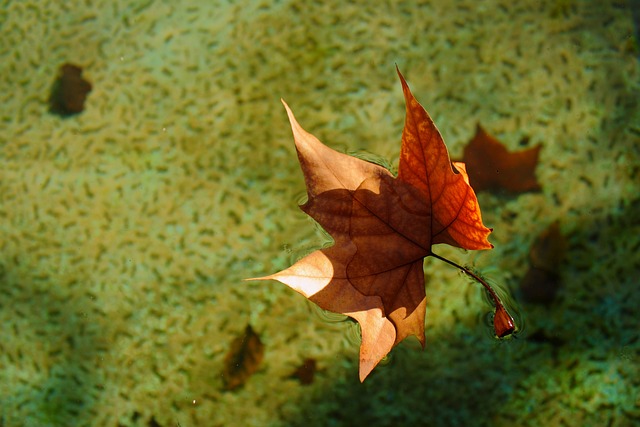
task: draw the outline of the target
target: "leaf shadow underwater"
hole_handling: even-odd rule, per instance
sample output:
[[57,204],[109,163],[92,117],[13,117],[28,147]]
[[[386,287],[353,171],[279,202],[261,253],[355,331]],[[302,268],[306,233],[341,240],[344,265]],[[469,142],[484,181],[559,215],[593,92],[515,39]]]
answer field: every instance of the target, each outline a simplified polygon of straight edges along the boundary
[[[289,425],[328,426],[372,425],[379,426],[413,425],[430,426],[475,426],[518,425],[531,417],[555,416],[567,425],[604,425],[615,417],[626,417],[618,405],[597,401],[600,377],[594,374],[589,385],[584,378],[591,375],[589,370],[602,365],[604,370],[618,369],[621,389],[627,390],[626,395],[634,395],[637,391],[638,368],[634,368],[640,356],[640,326],[634,313],[640,302],[640,294],[633,285],[633,279],[640,269],[639,246],[635,231],[640,231],[640,199],[629,203],[625,209],[602,214],[580,224],[570,235],[569,259],[562,274],[565,283],[556,301],[547,306],[523,305],[528,330],[517,339],[499,344],[478,332],[480,328],[457,328],[451,332],[442,330],[428,332],[425,352],[412,345],[401,345],[395,348],[387,365],[379,367],[363,385],[358,382],[354,373],[347,370],[345,381],[339,381],[324,391],[310,406],[302,408],[299,418],[287,420]],[[605,258],[599,257],[603,248],[610,253]]]
[[[96,369],[87,370],[87,362],[95,361],[100,353],[105,352],[108,345],[102,337],[99,329],[91,320],[91,305],[59,289],[56,284],[32,280],[9,268],[11,261],[3,259],[5,270],[0,278],[0,309],[6,317],[8,313],[17,320],[14,325],[4,324],[0,347],[8,364],[1,370],[10,370],[21,379],[12,385],[12,398],[0,403],[0,425],[18,425],[12,423],[25,421],[17,414],[24,414],[26,409],[30,415],[37,414],[38,418],[30,421],[51,425],[90,425],[94,415],[92,408],[102,387]],[[37,349],[36,354],[24,354],[31,349]],[[11,337],[19,336],[18,343]],[[35,370],[37,375],[30,374]]]

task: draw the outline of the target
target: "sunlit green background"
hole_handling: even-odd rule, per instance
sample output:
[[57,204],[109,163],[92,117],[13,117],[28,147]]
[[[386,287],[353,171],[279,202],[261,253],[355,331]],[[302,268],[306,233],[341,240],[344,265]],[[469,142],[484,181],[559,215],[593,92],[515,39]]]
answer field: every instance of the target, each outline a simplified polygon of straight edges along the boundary
[[[0,426],[375,426],[629,426],[640,423],[639,321],[640,221],[640,70],[630,1],[360,1],[356,2],[248,1],[4,1],[0,6]],[[426,350],[411,339],[394,349],[388,360],[360,385],[357,373],[358,332],[353,324],[325,315],[293,291],[276,282],[242,282],[243,278],[276,272],[327,241],[297,207],[306,195],[281,97],[289,103],[301,124],[330,146],[347,152],[370,152],[396,163],[405,110],[394,64],[399,65],[417,97],[432,115],[454,157],[459,157],[479,122],[511,150],[525,148],[520,141],[543,145],[537,173],[543,191],[518,195],[480,193],[479,200],[496,249],[476,254],[439,246],[437,253],[480,270],[518,298],[518,286],[528,267],[528,250],[534,239],[556,219],[569,244],[557,298],[544,306],[517,302],[523,329],[515,340],[497,343],[484,319],[491,309],[477,286],[437,259],[425,263],[428,297]],[[261,368],[238,390],[224,391],[222,373],[224,356],[249,323],[266,346]],[[47,101],[60,64],[68,62],[81,66],[93,89],[81,114],[64,119],[49,112]],[[308,357],[319,364],[313,383],[306,386],[290,375]]]

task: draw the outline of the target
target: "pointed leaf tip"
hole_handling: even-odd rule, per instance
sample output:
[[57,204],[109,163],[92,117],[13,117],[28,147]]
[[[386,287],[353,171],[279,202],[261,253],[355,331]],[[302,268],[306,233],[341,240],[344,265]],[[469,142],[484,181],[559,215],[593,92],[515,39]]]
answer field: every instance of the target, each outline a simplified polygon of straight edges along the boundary
[[404,92],[408,91],[409,89],[408,85],[405,79],[398,66],[396,64],[396,70],[402,85],[403,91]]
[[293,114],[290,108],[286,102],[282,97],[280,100],[284,107],[290,120],[293,115]]

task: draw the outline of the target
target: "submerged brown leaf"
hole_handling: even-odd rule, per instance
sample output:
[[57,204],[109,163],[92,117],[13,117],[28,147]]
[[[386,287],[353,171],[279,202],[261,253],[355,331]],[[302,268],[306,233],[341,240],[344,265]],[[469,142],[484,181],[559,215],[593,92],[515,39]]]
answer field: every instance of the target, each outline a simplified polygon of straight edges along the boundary
[[301,384],[306,385],[312,384],[314,380],[317,367],[317,363],[315,359],[311,358],[308,358],[303,361],[303,363],[293,372],[292,377],[299,380]]
[[59,75],[52,88],[49,100],[51,112],[64,117],[77,114],[83,111],[86,98],[89,93],[92,89],[92,85],[82,77],[82,68],[73,64],[66,63],[61,66],[59,70]]
[[257,371],[263,359],[264,353],[264,347],[258,335],[253,330],[249,324],[243,334],[236,338],[231,345],[230,349],[225,358],[224,362],[223,379],[226,390],[233,390],[243,385],[251,375]]

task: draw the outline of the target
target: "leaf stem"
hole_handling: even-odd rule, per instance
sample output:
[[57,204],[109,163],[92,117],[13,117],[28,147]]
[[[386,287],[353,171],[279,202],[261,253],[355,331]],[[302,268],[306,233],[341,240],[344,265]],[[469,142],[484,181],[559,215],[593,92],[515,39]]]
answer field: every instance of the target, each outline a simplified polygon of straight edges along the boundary
[[512,334],[515,330],[515,323],[511,315],[508,313],[494,289],[484,280],[472,271],[467,268],[436,254],[432,252],[430,255],[458,269],[481,284],[488,292],[492,298],[496,307],[496,311],[494,317],[494,331],[500,339]]

